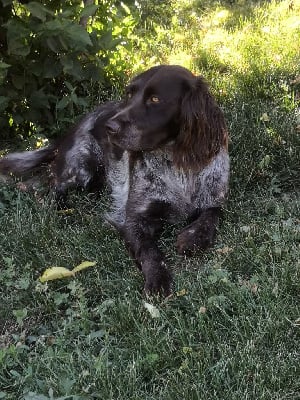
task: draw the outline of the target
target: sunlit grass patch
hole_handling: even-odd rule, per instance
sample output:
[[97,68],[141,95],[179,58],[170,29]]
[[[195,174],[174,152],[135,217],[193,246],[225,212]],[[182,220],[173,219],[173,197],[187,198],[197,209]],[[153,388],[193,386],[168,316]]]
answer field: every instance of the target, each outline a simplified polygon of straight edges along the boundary
[[[183,2],[177,2],[179,8],[182,7],[172,27],[174,39],[168,60],[172,63],[176,62],[212,77],[217,71],[224,75],[222,79],[225,83],[232,76],[237,86],[242,75],[262,75],[271,76],[282,74],[296,75],[299,71],[298,64],[300,57],[300,5],[299,1],[266,2],[262,3],[243,2],[240,6],[235,4],[223,6],[217,6],[213,9],[203,12],[195,6],[192,13]],[[255,80],[251,83],[255,85]]]

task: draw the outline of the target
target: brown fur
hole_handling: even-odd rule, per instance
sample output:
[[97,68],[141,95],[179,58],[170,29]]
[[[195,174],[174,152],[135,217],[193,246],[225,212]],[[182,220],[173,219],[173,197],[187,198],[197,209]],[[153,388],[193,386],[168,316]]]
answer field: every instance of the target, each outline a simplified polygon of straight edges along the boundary
[[193,169],[198,171],[207,165],[210,161],[220,150],[223,147],[227,148],[228,134],[226,125],[223,114],[210,93],[207,84],[201,76],[195,79],[192,88],[183,99],[181,107],[181,130],[176,140],[174,155],[174,160],[177,165],[185,170]]

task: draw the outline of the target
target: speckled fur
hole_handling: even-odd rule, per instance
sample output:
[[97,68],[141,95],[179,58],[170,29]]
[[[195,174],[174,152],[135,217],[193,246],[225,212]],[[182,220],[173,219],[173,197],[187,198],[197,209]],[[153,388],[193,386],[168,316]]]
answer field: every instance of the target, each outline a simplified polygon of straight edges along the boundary
[[221,207],[225,202],[228,190],[229,170],[229,159],[227,151],[223,150],[200,172],[184,171],[175,167],[172,161],[171,147],[160,150],[142,153],[135,163],[132,173],[131,181],[129,184],[129,153],[125,151],[121,160],[115,161],[111,159],[108,176],[108,182],[112,190],[112,211],[107,218],[116,226],[122,227],[126,222],[126,212],[129,202],[134,206],[135,213],[140,214],[146,213],[151,204],[155,202],[162,202],[170,205],[168,215],[164,218],[171,223],[178,223],[190,218],[197,210],[217,207]]
[[203,78],[195,76],[186,69],[176,66],[158,66],[144,72],[133,79],[127,89],[128,95],[124,101],[106,103],[82,119],[66,137],[45,149],[29,152],[10,154],[0,160],[0,172],[6,174],[13,173],[21,176],[35,169],[42,164],[49,164],[52,171],[54,189],[60,206],[65,206],[68,189],[79,187],[90,190],[101,190],[104,184],[108,186],[112,200],[111,210],[105,217],[117,230],[124,239],[129,251],[144,274],[146,292],[170,294],[171,276],[157,242],[157,237],[165,222],[175,223],[187,221],[187,225],[178,234],[176,245],[179,254],[189,254],[198,249],[203,250],[213,244],[220,215],[220,210],[227,198],[229,175],[229,159],[227,149],[227,130],[222,112],[211,95]]

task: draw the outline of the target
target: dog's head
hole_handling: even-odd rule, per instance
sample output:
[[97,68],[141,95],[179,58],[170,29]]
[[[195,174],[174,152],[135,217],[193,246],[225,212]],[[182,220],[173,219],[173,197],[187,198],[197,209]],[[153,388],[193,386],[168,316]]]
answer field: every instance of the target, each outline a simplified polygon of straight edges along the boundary
[[154,67],[139,75],[131,81],[127,88],[124,108],[108,121],[106,126],[110,141],[125,150],[134,151],[145,151],[154,150],[168,144],[173,150],[174,163],[179,167],[185,168],[199,169],[207,164],[212,157],[227,143],[227,131],[222,112],[209,92],[207,85],[201,77],[196,77],[188,70],[179,66],[170,66],[164,65]]

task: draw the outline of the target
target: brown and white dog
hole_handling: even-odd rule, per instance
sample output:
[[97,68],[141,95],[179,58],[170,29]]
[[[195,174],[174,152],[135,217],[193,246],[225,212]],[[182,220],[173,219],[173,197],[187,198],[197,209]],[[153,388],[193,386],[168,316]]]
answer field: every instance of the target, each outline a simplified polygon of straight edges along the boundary
[[125,101],[110,102],[100,106],[81,120],[66,137],[54,144],[40,150],[9,154],[0,160],[0,172],[22,175],[44,164],[49,164],[54,178],[54,188],[58,202],[63,205],[68,189],[78,187],[95,190],[107,185],[111,193],[112,201],[111,211],[107,216],[108,221],[115,227],[124,239],[131,254],[145,277],[145,290],[151,293],[162,292],[167,295],[170,291],[171,275],[166,267],[163,255],[157,244],[157,238],[165,221],[172,223],[188,221],[188,225],[178,233],[177,246],[178,254],[188,254],[197,249],[205,249],[213,244],[221,208],[226,199],[229,179],[228,135],[222,111],[216,103],[203,78],[194,76],[190,71],[179,66],[161,65],[148,70],[133,78],[127,88]]

